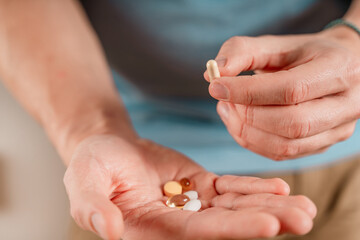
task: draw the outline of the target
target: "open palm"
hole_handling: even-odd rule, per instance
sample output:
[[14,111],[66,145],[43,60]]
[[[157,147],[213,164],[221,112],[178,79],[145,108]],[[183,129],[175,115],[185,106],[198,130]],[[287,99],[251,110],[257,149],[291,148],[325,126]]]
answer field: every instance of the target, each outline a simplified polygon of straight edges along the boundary
[[[82,228],[93,231],[105,239],[118,239],[122,237],[126,239],[245,239],[261,237],[269,237],[286,232],[297,234],[306,234],[311,228],[313,219],[316,213],[316,209],[312,202],[303,196],[288,196],[289,188],[285,182],[279,179],[261,179],[253,177],[224,176],[220,177],[207,171],[183,155],[175,151],[146,140],[141,139],[134,143],[130,143],[113,135],[100,135],[85,139],[77,148],[69,166],[64,179],[71,205],[71,213],[75,220]],[[162,187],[169,180],[179,180],[184,177],[189,178],[194,185],[194,189],[199,193],[199,198],[202,203],[202,209],[198,212],[184,211],[180,209],[170,208],[165,205],[166,198],[163,194]]]

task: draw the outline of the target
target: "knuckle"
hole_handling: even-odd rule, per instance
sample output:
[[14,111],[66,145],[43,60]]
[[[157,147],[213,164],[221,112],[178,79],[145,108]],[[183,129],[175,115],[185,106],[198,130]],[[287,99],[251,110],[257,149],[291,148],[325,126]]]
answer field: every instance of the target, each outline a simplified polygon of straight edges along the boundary
[[234,134],[230,133],[234,140],[241,146],[246,149],[249,149],[249,143],[241,138]]
[[288,137],[292,139],[296,139],[305,137],[309,135],[311,128],[311,124],[309,120],[302,118],[304,117],[299,117],[295,115],[294,117],[293,115],[287,127],[287,137]]
[[251,126],[253,125],[254,117],[254,108],[248,105],[245,108],[245,123]]
[[344,141],[350,138],[353,134],[355,130],[355,126],[350,126],[352,127],[349,127],[344,131],[342,136],[340,137],[339,141]]
[[233,45],[233,44],[237,45],[241,45],[245,44],[246,40],[247,42],[247,37],[241,36],[234,36],[230,38],[225,42],[228,44]]
[[299,147],[297,144],[293,143],[289,142],[291,141],[285,141],[287,142],[283,142],[279,143],[275,149],[275,152],[276,156],[289,157],[291,157],[297,155],[299,152]]
[[245,124],[241,122],[240,121],[237,125],[236,133],[237,137],[245,141],[246,139],[246,135]]
[[281,156],[275,155],[276,156],[272,156],[269,158],[275,161],[282,161],[287,159]]
[[218,188],[226,185],[226,183],[232,180],[232,176],[230,175],[225,175],[221,176],[215,179],[215,186]]
[[223,50],[226,50],[232,52],[236,49],[238,50],[245,49],[257,50],[259,49],[253,49],[251,44],[248,43],[252,41],[249,40],[254,38],[250,37],[244,36],[234,36],[225,41],[222,47]]
[[210,205],[211,203],[211,206],[215,207],[220,205],[219,201],[220,203],[220,195],[219,195],[217,196],[216,196],[212,199]]
[[251,92],[250,88],[245,88],[244,91],[245,98],[244,101],[245,99],[245,104],[252,105],[254,101],[254,99],[252,91]]
[[353,133],[351,132],[347,132],[344,134],[345,135],[341,137],[340,140],[340,141],[344,141],[350,138],[351,137]]
[[285,104],[294,104],[302,102],[305,100],[309,93],[309,84],[303,81],[299,82],[295,82],[297,83],[292,84],[287,88],[285,90],[284,96],[285,96],[284,100]]
[[239,37],[240,36],[234,36],[230,38],[225,41],[223,45],[224,47],[228,46],[232,46],[236,44],[237,44]]

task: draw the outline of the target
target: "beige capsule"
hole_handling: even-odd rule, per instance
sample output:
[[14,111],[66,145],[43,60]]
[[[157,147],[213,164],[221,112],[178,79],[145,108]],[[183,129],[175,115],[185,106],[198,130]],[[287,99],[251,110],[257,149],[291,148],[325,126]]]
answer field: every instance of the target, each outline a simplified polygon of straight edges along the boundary
[[215,60],[209,60],[206,65],[208,74],[210,81],[210,82],[216,79],[216,78],[220,78],[220,74],[217,63]]
[[166,205],[169,207],[175,208],[183,208],[186,203],[190,201],[190,198],[187,196],[183,194],[178,194],[171,197],[166,201]]

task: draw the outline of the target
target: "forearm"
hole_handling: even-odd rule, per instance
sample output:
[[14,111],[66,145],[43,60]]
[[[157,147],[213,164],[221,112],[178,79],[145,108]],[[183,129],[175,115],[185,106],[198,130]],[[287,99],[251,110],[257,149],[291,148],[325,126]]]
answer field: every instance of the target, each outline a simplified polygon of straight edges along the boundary
[[[360,47],[359,34],[355,31],[349,27],[342,24],[339,24],[334,27],[326,29],[326,30],[321,32],[319,36],[322,38],[324,37],[328,39],[336,39],[336,41],[341,41],[347,46],[355,53],[359,55],[360,55]],[[360,25],[360,0],[353,0],[351,5],[347,12],[343,17],[345,20],[359,27]]]
[[0,1],[0,77],[15,96],[36,119],[40,122],[67,163],[77,142],[88,135],[114,131],[126,138],[131,138],[135,136],[125,110],[121,103],[111,79],[111,75],[108,68],[100,46],[95,36],[75,2],[69,0],[49,1]]
[[358,26],[360,26],[360,0],[353,0],[351,5],[349,9],[344,18],[349,21]]

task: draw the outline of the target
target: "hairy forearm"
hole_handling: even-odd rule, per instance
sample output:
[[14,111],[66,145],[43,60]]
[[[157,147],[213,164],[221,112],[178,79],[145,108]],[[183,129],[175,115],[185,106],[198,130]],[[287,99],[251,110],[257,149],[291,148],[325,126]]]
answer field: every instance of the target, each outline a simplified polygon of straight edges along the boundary
[[125,110],[120,101],[112,81],[110,72],[98,41],[80,9],[75,2],[68,0],[51,1],[45,0],[21,1],[0,1],[0,77],[13,94],[25,107],[43,126],[64,159],[68,162],[73,149],[80,140],[90,134],[104,133],[115,131],[126,138],[131,138],[135,136]]

